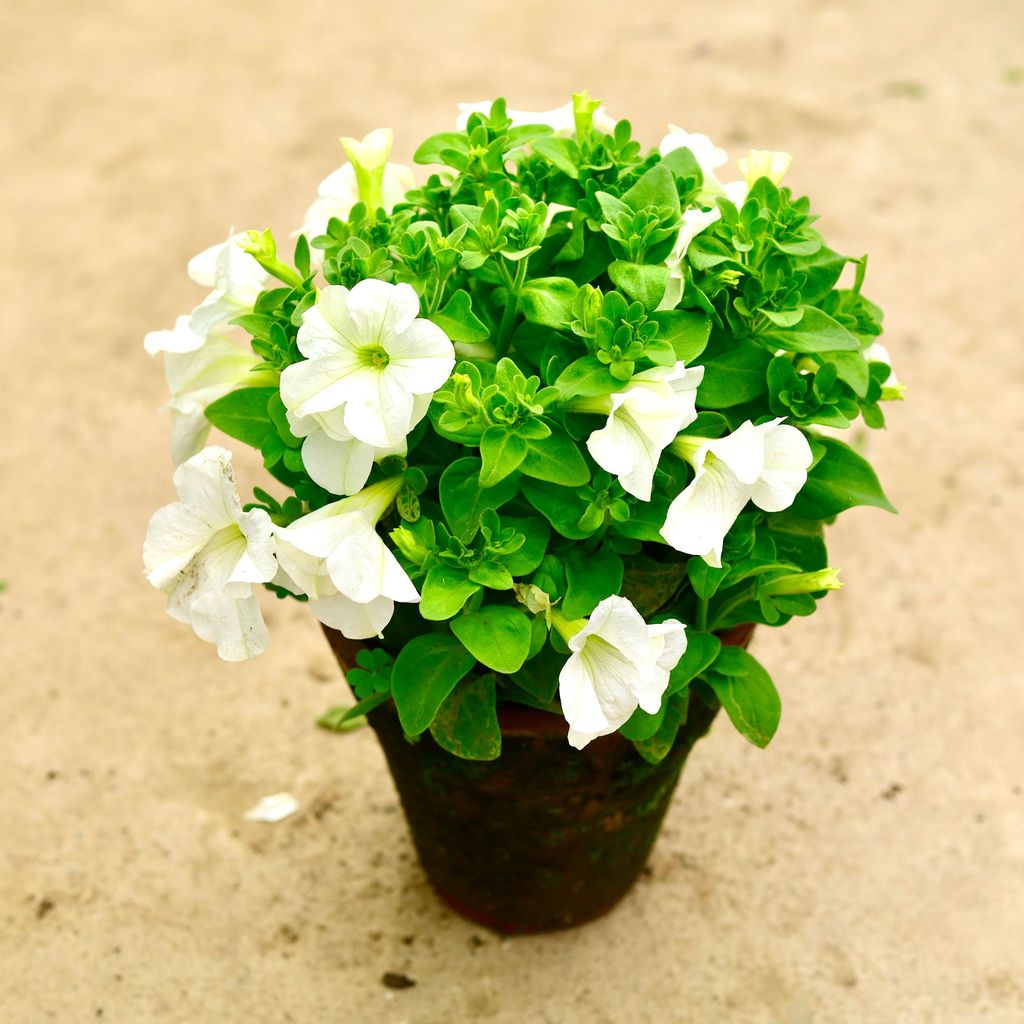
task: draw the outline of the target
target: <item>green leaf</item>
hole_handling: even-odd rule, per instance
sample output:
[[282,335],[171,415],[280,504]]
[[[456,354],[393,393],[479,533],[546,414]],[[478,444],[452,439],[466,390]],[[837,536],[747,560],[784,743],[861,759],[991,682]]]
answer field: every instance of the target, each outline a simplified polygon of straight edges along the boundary
[[537,480],[522,479],[522,492],[534,508],[541,513],[562,536],[574,540],[584,539],[592,535],[597,526],[589,529],[580,527],[579,523],[588,506],[587,502],[579,497],[575,489]]
[[800,519],[787,512],[770,515],[767,524],[771,538],[775,544],[778,557],[799,566],[805,573],[825,568],[828,564],[827,552],[823,537],[823,524],[819,521]]
[[680,213],[680,202],[674,174],[663,162],[659,162],[645,172],[629,190],[621,197],[623,202],[633,210],[638,211],[648,207],[654,207],[664,210],[671,210],[678,217]]
[[518,550],[503,557],[503,566],[514,576],[521,576],[531,573],[539,566],[545,555],[550,534],[550,528],[546,520],[535,517],[518,518],[509,516],[502,519],[502,526],[506,528],[510,527],[524,535],[524,543]]
[[474,582],[495,590],[511,590],[514,582],[510,572],[506,567],[493,560],[488,560],[473,566],[470,570],[470,579]]
[[457,757],[469,760],[488,761],[498,758],[501,752],[501,733],[497,715],[495,677],[488,674],[483,676],[473,676],[462,681],[443,702],[430,726],[431,735],[440,746]]
[[620,733],[627,739],[635,742],[649,740],[657,733],[663,722],[668,703],[667,696],[656,713],[651,714],[638,707],[627,721],[619,729]]
[[478,458],[466,457],[453,462],[442,474],[439,484],[440,502],[448,524],[454,535],[465,542],[472,540],[478,530],[482,513],[489,508],[496,509],[515,496],[518,490],[518,480],[513,477],[507,477],[494,487],[481,488],[479,480],[482,463]]
[[620,591],[624,572],[622,558],[606,547],[590,554],[578,547],[572,547],[566,560],[567,590],[561,611],[571,620],[589,616],[600,601]]
[[422,585],[419,613],[425,619],[432,621],[439,621],[451,618],[461,610],[467,600],[481,589],[478,583],[470,581],[467,571],[463,568],[444,565],[435,565],[429,571]]
[[759,748],[766,747],[777,730],[781,715],[781,702],[771,677],[755,658],[741,647],[730,646],[722,648],[707,679],[733,724],[742,735]]
[[551,435],[543,440],[532,440],[528,442],[528,451],[519,468],[526,476],[559,484],[565,487],[581,487],[590,481],[589,469],[576,443],[559,427],[553,425]]
[[571,279],[559,277],[531,279],[520,292],[520,307],[525,318],[532,323],[555,328],[568,328],[574,319],[572,306],[579,288]]
[[800,308],[778,311],[763,308],[759,311],[774,324],[780,327],[786,328],[791,327],[800,322],[804,315],[804,309]]
[[696,594],[703,600],[709,600],[714,596],[728,572],[728,567],[711,567],[700,557],[691,557],[687,564],[687,572],[692,586]]
[[276,387],[244,387],[231,392],[206,406],[205,416],[212,425],[226,434],[256,448],[260,449],[268,433],[274,429],[268,409],[268,401],[279,392]]
[[698,406],[714,409],[727,408],[753,400],[767,391],[766,369],[772,358],[771,354],[758,346],[744,340],[721,355],[703,361],[705,371],[702,383],[698,386]]
[[704,176],[699,162],[688,147],[680,147],[663,156],[660,164],[669,168],[676,178],[691,178],[696,180],[698,187],[703,184]]
[[579,148],[574,140],[555,137],[547,137],[536,140],[531,146],[533,152],[540,155],[549,161],[559,170],[574,179],[578,179],[579,175],[578,165],[580,158]]
[[722,646],[718,637],[706,632],[687,630],[687,648],[674,669],[670,673],[668,692],[672,693],[682,690],[695,678],[705,671],[717,658]]
[[648,739],[635,742],[635,747],[642,757],[650,763],[660,763],[672,749],[680,727],[686,721],[688,706],[688,694],[666,699],[660,724],[656,732]]
[[596,356],[589,355],[573,361],[558,377],[554,383],[564,398],[579,397],[593,397],[611,393],[622,389],[624,382],[614,377],[605,365],[600,362]]
[[[565,662],[566,656],[553,650],[549,643],[544,642],[538,654],[526,662],[522,669],[511,676],[512,681],[542,704],[549,704],[554,700],[559,684],[559,673]],[[534,620],[535,627],[538,622],[543,629],[545,642],[547,638],[547,631],[541,616]]]
[[836,284],[847,262],[852,262],[849,258],[838,254],[823,246],[813,256],[792,261],[793,271],[806,276],[802,291],[802,298],[804,303],[812,305],[819,303],[830,293]]
[[500,605],[489,605],[477,612],[457,618],[451,624],[452,631],[474,658],[495,671],[507,674],[519,671],[528,656],[531,640],[531,623],[526,614],[516,608]]
[[392,694],[403,730],[409,735],[419,735],[429,726],[441,704],[462,678],[474,667],[475,659],[456,638],[447,633],[431,633],[413,637],[398,654],[392,671]]
[[848,330],[822,310],[812,306],[804,306],[802,318],[793,327],[779,327],[774,325],[760,333],[759,337],[768,341],[777,348],[806,353],[844,351],[858,351],[861,347],[858,339]]
[[490,336],[490,331],[486,324],[473,314],[471,297],[466,290],[460,289],[453,293],[443,310],[432,314],[431,318],[448,336],[453,342],[476,343],[486,341]]
[[629,296],[631,300],[638,301],[649,311],[655,311],[665,294],[669,278],[669,270],[664,264],[646,265],[617,260],[608,267],[608,273],[614,284]]
[[468,153],[468,140],[466,134],[462,132],[443,132],[434,135],[425,140],[417,149],[413,157],[414,162],[421,164],[447,164],[444,154],[448,150],[453,150],[462,154]]
[[838,378],[850,386],[858,397],[864,398],[867,394],[870,378],[868,363],[861,352],[842,351],[828,354],[825,359],[836,367]]
[[657,560],[641,553],[627,559],[621,594],[630,600],[645,619],[667,606],[686,577],[686,561]]
[[818,437],[815,441],[825,448],[824,456],[810,469],[807,481],[790,509],[791,514],[804,519],[826,519],[846,509],[857,506],[874,506],[896,513],[895,509],[887,499],[876,475],[869,463],[845,444],[832,438]]
[[480,448],[482,463],[480,478],[481,485],[486,488],[494,487],[516,470],[526,457],[528,450],[528,443],[511,429],[499,425],[495,425],[488,428],[481,437]]
[[651,313],[651,318],[659,324],[658,340],[668,342],[674,351],[676,359],[690,364],[703,352],[707,344],[711,328],[711,319],[706,314],[676,310]]

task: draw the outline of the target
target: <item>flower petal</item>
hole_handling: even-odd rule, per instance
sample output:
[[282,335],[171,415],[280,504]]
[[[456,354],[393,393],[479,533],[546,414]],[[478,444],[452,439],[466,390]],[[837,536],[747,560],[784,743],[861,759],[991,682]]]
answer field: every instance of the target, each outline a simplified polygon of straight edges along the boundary
[[309,605],[310,609],[320,622],[338,630],[349,639],[366,639],[380,635],[391,619],[394,609],[394,602],[383,596],[365,604],[357,603],[342,595],[337,595],[319,600],[312,600]]
[[429,320],[420,318],[412,321],[404,331],[387,339],[386,346],[390,360],[388,368],[412,394],[432,393],[440,388],[448,379],[455,364],[455,352],[453,344],[441,328]]
[[390,352],[388,342],[389,336],[403,333],[420,313],[419,296],[408,283],[392,284],[370,278],[359,282],[350,290],[348,302],[348,313],[356,327],[361,346],[382,345]]
[[191,317],[186,314],[177,318],[173,329],[153,331],[147,333],[144,339],[144,348],[151,356],[160,352],[177,353],[192,352],[202,348],[206,341],[206,337],[191,330],[189,325]]
[[349,527],[326,559],[327,570],[339,593],[359,603],[367,603],[381,596],[405,602],[418,602],[419,595],[410,579],[377,533],[372,523],[363,516],[354,515],[347,518]]
[[247,597],[235,598],[221,591],[208,591],[199,596],[191,605],[191,623],[196,635],[203,639],[216,644],[218,655],[225,661],[241,661],[256,657],[264,651],[269,641],[269,636],[255,595],[250,592]]
[[235,481],[231,452],[219,446],[209,446],[178,467],[174,474],[174,482],[182,502],[213,529],[220,529],[236,522],[237,516],[241,514],[241,506]]
[[341,292],[347,294],[347,290],[339,286],[330,286],[321,292],[317,303],[305,311],[297,335],[297,345],[302,355],[309,359],[330,357],[339,353],[359,349],[354,326],[348,320],[343,298],[335,293]]
[[265,510],[256,508],[240,514],[238,524],[246,545],[244,554],[238,562],[230,575],[229,582],[240,582],[259,583],[271,581],[277,573],[278,567],[275,555],[276,537],[274,525]]
[[721,565],[721,554],[725,536],[749,499],[750,487],[740,482],[724,463],[709,458],[694,479],[671,503],[660,535],[675,549],[688,554],[702,556],[709,565],[716,567]]
[[610,413],[605,426],[591,433],[587,441],[587,447],[591,455],[600,467],[617,477],[624,490],[644,501],[650,500],[654,474],[661,449],[655,447],[626,410],[620,409]]
[[401,442],[408,435],[414,407],[413,397],[389,367],[382,369],[367,366],[364,373],[352,375],[349,380],[358,381],[358,388],[345,404],[344,422],[347,429],[359,440],[379,448],[388,448]]
[[180,502],[175,502],[157,510],[150,520],[143,548],[143,561],[148,580],[155,588],[166,589],[180,575],[208,541],[212,533],[211,526]]
[[765,437],[768,431],[781,422],[780,418],[773,421],[755,426],[748,419],[730,434],[722,438],[708,442],[704,448],[728,467],[740,482],[751,486],[760,476],[764,465]]
[[777,425],[767,432],[765,438],[765,463],[761,478],[752,486],[751,497],[755,504],[764,511],[773,512],[781,511],[791,506],[797,494],[806,482],[808,469],[814,459],[808,441],[802,432],[792,425]]
[[340,407],[350,398],[363,392],[377,370],[364,363],[353,350],[339,348],[334,354],[293,363],[282,371],[280,385],[282,400],[288,410],[299,416],[304,416],[331,411]]
[[574,653],[566,662],[559,674],[559,697],[563,715],[570,727],[570,743],[574,732],[582,742],[572,744],[581,748],[593,738],[613,731],[606,718],[597,697],[596,686],[589,667],[581,653]]
[[336,440],[315,424],[304,440],[302,447],[302,460],[309,475],[317,484],[334,494],[343,495],[355,494],[364,486],[372,468],[377,449],[351,437],[347,440]]

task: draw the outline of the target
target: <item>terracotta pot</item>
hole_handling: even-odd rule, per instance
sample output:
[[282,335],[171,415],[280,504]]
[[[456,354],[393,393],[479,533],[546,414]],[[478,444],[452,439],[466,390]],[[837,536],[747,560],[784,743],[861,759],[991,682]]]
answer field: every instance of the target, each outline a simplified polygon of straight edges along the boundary
[[[562,717],[514,703],[498,703],[502,756],[489,763],[458,759],[436,744],[428,732],[413,743],[405,738],[391,703],[378,708],[368,716],[385,753],[421,863],[435,890],[453,909],[473,921],[504,934],[543,932],[585,923],[609,911],[635,885],[655,841],[685,761],[695,742],[707,732],[717,711],[691,694],[688,716],[669,755],[659,764],[649,764],[619,733],[596,739],[580,752],[566,744],[566,725]],[[360,645],[324,628],[343,668],[351,664]],[[721,636],[724,643],[746,647],[754,626],[740,626]]]

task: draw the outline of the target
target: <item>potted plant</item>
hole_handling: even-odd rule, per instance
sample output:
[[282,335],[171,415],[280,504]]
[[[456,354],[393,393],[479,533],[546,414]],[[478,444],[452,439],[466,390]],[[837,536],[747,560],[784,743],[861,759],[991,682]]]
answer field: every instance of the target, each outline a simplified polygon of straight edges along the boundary
[[[834,253],[816,230],[808,202],[781,185],[790,157],[754,150],[728,175],[725,154],[706,137],[675,128],[651,151],[584,93],[544,115],[507,111],[503,101],[464,108],[458,129],[429,137],[415,153],[416,163],[443,168],[416,185],[409,170],[389,162],[390,131],[342,141],[350,161],[323,182],[286,263],[270,231],[239,234],[195,257],[188,273],[212,291],[172,329],[147,335],[147,350],[165,353],[178,500],[153,515],[143,554],[149,582],[168,593],[168,610],[231,661],[257,656],[268,641],[255,590],[307,602],[346,671],[357,702],[326,717],[337,728],[366,714],[384,746],[424,868],[439,892],[462,913],[503,931],[543,930],[581,922],[607,910],[630,888],[649,853],[687,753],[721,708],[747,740],[764,747],[779,725],[780,700],[766,669],[745,649],[754,625],[783,626],[841,584],[826,555],[822,527],[852,505],[890,506],[869,463],[837,435],[856,421],[883,426],[882,402],[903,395],[880,344],[881,311],[861,293],[866,261]],[[242,504],[227,449],[206,445],[210,426],[260,451],[273,482]]]

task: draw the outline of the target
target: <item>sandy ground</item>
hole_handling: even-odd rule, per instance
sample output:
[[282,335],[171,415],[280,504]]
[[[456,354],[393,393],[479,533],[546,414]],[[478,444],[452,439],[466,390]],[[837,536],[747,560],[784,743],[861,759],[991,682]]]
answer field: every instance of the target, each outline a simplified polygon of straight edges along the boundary
[[[5,204],[0,329],[7,375],[2,409],[2,738],[0,742],[0,1020],[19,1022],[503,1022],[1004,1023],[1024,1021],[1024,717],[1020,665],[1022,344],[1016,285],[1022,230],[1024,8],[1004,0],[643,4],[411,3],[59,2],[4,4],[0,42],[0,192]],[[393,124],[405,159],[421,135],[449,127],[456,102],[509,92],[518,107],[549,107],[584,85],[654,142],[668,120],[712,134],[735,152],[756,143],[797,153],[791,183],[811,192],[835,247],[871,254],[870,294],[887,309],[888,343],[913,391],[873,450],[900,518],[867,509],[847,515],[831,539],[849,586],[812,619],[756,641],[785,695],[784,726],[770,750],[758,753],[721,722],[696,751],[643,884],[613,916],[574,933],[504,942],[448,914],[431,894],[416,864],[376,740],[365,730],[341,738],[313,729],[315,715],[344,697],[324,641],[301,607],[267,601],[275,641],[261,661],[230,667],[168,618],[140,575],[140,542],[151,510],[171,499],[161,369],[143,353],[140,338],[198,300],[182,269],[187,258],[234,226],[294,226],[320,178],[340,161],[335,137]],[[243,823],[243,810],[281,788],[295,792],[304,810],[277,826]],[[405,972],[416,986],[396,993],[381,984],[384,971]]]

